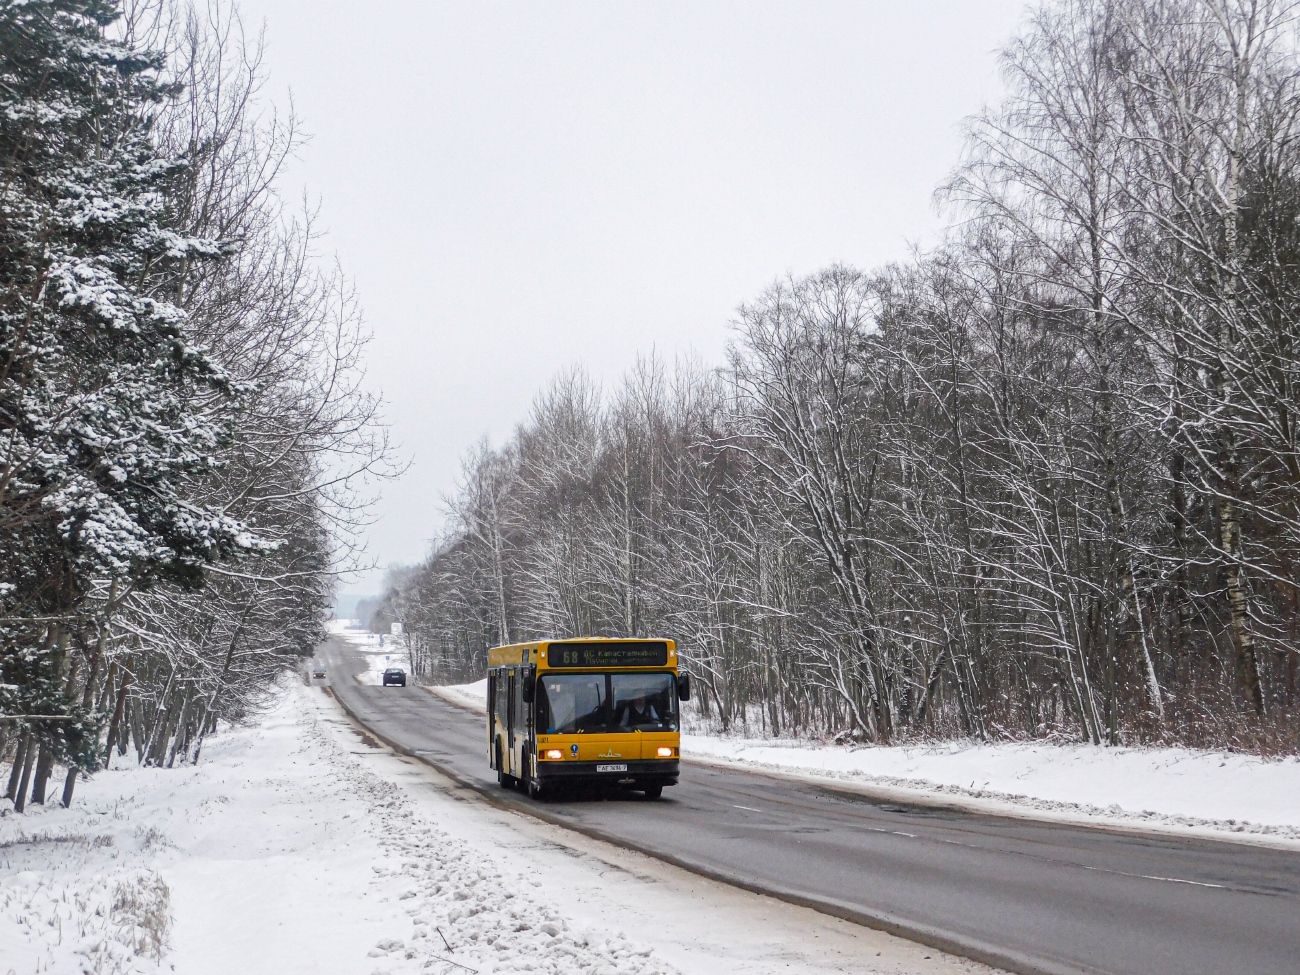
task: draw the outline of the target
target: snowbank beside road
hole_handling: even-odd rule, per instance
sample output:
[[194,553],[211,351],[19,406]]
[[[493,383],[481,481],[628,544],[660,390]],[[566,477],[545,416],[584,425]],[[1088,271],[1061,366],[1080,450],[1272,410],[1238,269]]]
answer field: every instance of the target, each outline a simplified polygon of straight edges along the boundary
[[450,702],[480,713],[486,713],[487,678],[473,683],[461,685],[448,685],[426,688]]
[[[746,766],[765,771],[829,779],[843,784],[890,790],[900,800],[959,802],[983,809],[1087,822],[1191,828],[1300,841],[1300,755],[1275,760],[1240,754],[1161,748],[1117,748],[1029,743],[939,743],[921,746],[846,746],[795,740],[769,740],[683,734],[682,748],[685,759]],[[486,680],[470,684],[428,688],[446,700],[480,712],[485,710]]]

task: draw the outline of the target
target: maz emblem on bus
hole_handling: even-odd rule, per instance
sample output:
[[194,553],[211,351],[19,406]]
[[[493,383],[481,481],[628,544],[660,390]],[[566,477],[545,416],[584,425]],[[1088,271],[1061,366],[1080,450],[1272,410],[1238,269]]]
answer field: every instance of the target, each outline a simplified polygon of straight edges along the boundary
[[611,758],[622,758],[621,753],[616,753],[611,749],[597,757],[602,759]]

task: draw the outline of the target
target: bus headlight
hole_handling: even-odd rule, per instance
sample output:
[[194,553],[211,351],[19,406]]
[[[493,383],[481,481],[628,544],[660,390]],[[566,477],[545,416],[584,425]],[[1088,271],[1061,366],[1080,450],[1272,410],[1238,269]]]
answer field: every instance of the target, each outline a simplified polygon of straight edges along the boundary
[[561,760],[563,757],[563,752],[558,749],[548,749],[544,754],[545,759],[550,760]]
[[662,758],[669,758],[673,757],[673,748],[665,746],[661,746],[657,748],[657,757]]

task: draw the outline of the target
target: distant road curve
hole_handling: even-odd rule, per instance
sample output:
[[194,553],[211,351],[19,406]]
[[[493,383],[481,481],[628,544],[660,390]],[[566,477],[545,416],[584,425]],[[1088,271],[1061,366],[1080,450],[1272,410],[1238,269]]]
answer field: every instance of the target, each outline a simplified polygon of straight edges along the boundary
[[811,783],[683,762],[681,784],[665,791],[663,800],[590,798],[538,803],[499,789],[486,761],[484,720],[420,689],[363,685],[352,678],[366,666],[345,642],[334,637],[317,652],[329,668],[333,693],[355,720],[395,748],[424,761],[496,803],[650,854],[708,876],[878,928],[1024,975],[1295,975],[1300,972],[1300,853],[1217,841],[1059,825],[880,800]]

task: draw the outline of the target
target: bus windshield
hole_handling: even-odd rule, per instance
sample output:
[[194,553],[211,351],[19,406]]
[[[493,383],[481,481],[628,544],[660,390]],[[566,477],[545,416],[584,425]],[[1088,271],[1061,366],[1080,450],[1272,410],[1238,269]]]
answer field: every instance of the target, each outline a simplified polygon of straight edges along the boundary
[[537,730],[546,734],[609,733],[641,731],[677,731],[676,696],[673,675],[669,673],[617,673],[613,674],[545,674],[538,682],[537,707]]
[[611,708],[613,731],[650,730],[677,731],[675,687],[672,674],[623,673],[611,675],[612,687]]

